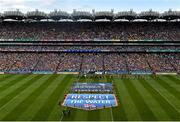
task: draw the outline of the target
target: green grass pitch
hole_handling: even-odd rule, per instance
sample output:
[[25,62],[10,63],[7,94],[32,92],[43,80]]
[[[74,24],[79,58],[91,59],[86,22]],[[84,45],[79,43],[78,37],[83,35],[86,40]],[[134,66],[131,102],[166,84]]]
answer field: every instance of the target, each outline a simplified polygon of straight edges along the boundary
[[[73,120],[78,121],[88,121],[92,120],[99,121],[106,121],[143,120],[162,120],[160,121],[166,120],[173,121],[178,120],[180,121],[180,75],[165,76],[159,75],[155,77],[147,75],[145,78],[137,78],[121,79],[116,77],[110,78],[107,77],[99,79],[100,78],[79,78],[75,75],[0,75],[0,121],[7,120],[26,120],[31,121],[36,120],[69,121]],[[75,81],[84,82],[113,82],[119,104],[119,106],[115,108],[109,108],[100,110],[88,111],[83,110],[73,109],[72,113],[68,116],[63,116],[62,111],[64,108],[58,105],[59,101],[63,101],[64,97],[64,94],[67,94],[73,82]]]

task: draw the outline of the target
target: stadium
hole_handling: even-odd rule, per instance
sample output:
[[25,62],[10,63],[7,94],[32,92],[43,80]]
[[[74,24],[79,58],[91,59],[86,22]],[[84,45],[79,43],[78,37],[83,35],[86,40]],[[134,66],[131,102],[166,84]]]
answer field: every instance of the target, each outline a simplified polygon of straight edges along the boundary
[[98,11],[92,10],[92,12],[74,10],[72,13],[57,10],[47,13],[37,10],[25,13],[19,10],[13,11],[4,11],[0,16],[0,113],[0,121],[180,121],[180,25],[180,11],[169,10],[162,13],[157,12],[150,9],[149,11],[144,11],[137,13],[132,10],[128,11],[121,11],[116,13],[112,10],[110,11]]

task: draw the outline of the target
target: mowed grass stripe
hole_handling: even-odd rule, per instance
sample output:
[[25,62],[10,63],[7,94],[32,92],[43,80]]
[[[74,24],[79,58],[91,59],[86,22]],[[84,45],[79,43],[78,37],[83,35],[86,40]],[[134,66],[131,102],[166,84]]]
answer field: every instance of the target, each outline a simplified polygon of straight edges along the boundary
[[12,86],[7,89],[2,91],[1,93],[0,91],[0,100],[8,95],[13,92],[24,84],[27,83],[25,82],[31,79],[31,76],[29,76],[27,77],[23,80],[20,82],[18,82]]
[[118,107],[114,108],[112,108],[113,116],[113,121],[127,121],[128,119],[125,111],[125,107],[123,102],[124,98],[124,96],[122,96],[121,89],[122,91],[121,87],[123,87],[119,85],[119,82],[122,82],[118,79],[119,80],[114,80],[113,78],[113,83],[115,83],[114,86],[114,90],[116,91],[116,95],[118,102]]
[[[118,109],[119,110],[113,111],[113,116],[117,115],[115,116],[118,118],[120,116],[119,113],[120,110],[123,109],[124,109],[127,120],[131,121],[135,120],[137,121],[141,120],[141,118],[138,111],[137,110],[137,109],[128,91],[124,85],[124,83],[121,79],[115,78],[114,81],[115,88],[116,87],[119,89],[115,92],[118,92],[115,94],[119,94],[121,95],[121,99],[120,97],[117,97],[118,100],[119,98],[121,103],[119,103],[120,108],[119,106]],[[118,120],[118,119],[114,119],[117,120]],[[113,109],[115,109],[114,107]],[[123,115],[122,117],[124,117]]]
[[[99,114],[99,120],[97,121],[113,121],[113,119],[112,108],[107,108],[98,110],[97,111]],[[104,83],[108,82],[107,78],[101,78],[97,76],[98,77],[92,80],[95,82],[101,82],[103,83],[106,82]],[[110,80],[109,82],[111,82]]]
[[157,119],[154,114],[149,107],[145,102],[143,98],[134,86],[129,79],[125,79],[123,80],[125,85],[125,86],[129,92],[133,101],[136,106],[139,113],[140,114],[143,121],[152,120],[154,121],[157,120]]
[[[100,112],[99,111],[101,110],[91,110],[93,111],[88,111],[87,120],[88,121],[99,121],[100,119]],[[106,116],[105,114],[104,116]]]
[[26,97],[30,94],[42,84],[43,84],[44,80],[48,78],[50,76],[42,75],[44,76],[40,78],[35,81],[34,82],[36,83],[32,84],[23,91],[20,93],[6,104],[2,107],[0,109],[0,120],[1,120],[8,114],[12,111],[13,111],[15,107],[21,103],[22,100],[23,102],[23,100],[28,98]]
[[[171,119],[172,120],[179,120],[179,114],[166,100],[163,96],[160,95],[162,94],[158,94],[160,93],[156,91],[156,88],[154,88],[149,84],[152,84],[152,82],[149,83],[147,82],[143,79],[139,80],[139,81],[143,86],[151,95],[158,103],[161,107],[167,114]],[[164,118],[160,118],[160,120],[164,120]]]
[[72,111],[72,113],[68,116],[63,116],[61,113],[62,117],[60,120],[61,121],[88,121],[87,116],[89,112],[90,111],[78,109],[77,108],[73,108]]
[[169,104],[177,111],[180,112],[180,101],[177,99],[163,87],[159,84],[158,84],[156,80],[155,80],[150,77],[148,78],[150,78],[147,82],[154,88],[155,88],[158,93],[163,97],[164,97]]
[[19,82],[28,77],[28,75],[18,75],[16,78],[9,81],[8,82],[8,83],[0,87],[0,92],[4,92],[3,91],[8,89],[10,87],[14,85],[18,82]]
[[[86,121],[88,117],[88,111],[85,110],[81,110],[74,108],[72,113],[70,117],[69,116],[67,117],[65,116],[61,119],[64,121]],[[85,78],[82,76],[78,78],[74,81],[82,82],[80,83],[89,82],[93,82],[91,80],[93,79]]]
[[57,106],[59,101],[58,101],[61,94],[62,96],[61,92],[62,94],[65,89],[66,91],[66,86],[69,84],[72,77],[72,75],[66,75],[62,81],[64,82],[60,82],[54,91],[49,98],[44,104],[34,117],[33,116],[32,120],[47,120],[50,114],[54,107],[55,106]]
[[4,82],[0,82],[0,89],[5,86],[5,85],[10,83],[12,81],[21,76],[22,75],[13,75],[13,77],[10,77],[4,80],[2,81]]
[[[112,114],[116,114],[114,113],[117,112],[119,111],[115,111],[114,109],[115,112],[113,112],[113,110],[112,108],[109,108],[109,115],[111,115],[111,122],[112,121],[114,121],[114,115]],[[113,82],[112,78],[110,78],[106,76],[106,80],[105,81],[108,83],[112,83],[113,86]],[[110,119],[108,120],[108,118],[105,119],[107,120],[110,121]],[[104,77],[103,79],[104,80]],[[115,93],[114,92],[114,94],[115,94]],[[108,109],[107,108],[107,110],[108,110]],[[102,80],[102,79],[101,79],[101,80]]]
[[[95,113],[97,113],[95,112],[99,110],[88,111],[86,110],[76,109],[72,109],[72,113],[68,116],[64,116],[62,120],[63,121],[91,121],[93,120],[88,120],[87,115],[90,113],[88,112],[93,112],[92,115]],[[92,117],[93,119],[93,116]]]
[[[104,109],[100,109],[99,112],[99,120],[97,121],[112,121],[113,120],[112,109],[110,108],[106,108]],[[94,82],[98,83],[103,82],[107,82],[107,79],[105,78],[100,78],[98,75],[97,78],[93,79],[94,81]]]
[[[88,117],[88,111],[85,110],[73,109],[72,115],[70,116],[72,116],[71,119],[72,120],[82,121],[86,121]],[[91,81],[92,79],[91,78],[87,78],[83,76],[84,77],[82,77],[77,80],[76,81],[84,83],[85,82],[93,82]]]
[[38,96],[40,96],[43,91],[53,82],[53,80],[57,78],[57,75],[51,75],[48,79],[35,90],[26,98],[28,99],[24,99],[20,104],[15,107],[13,111],[12,111],[3,118],[3,120],[17,120],[18,117],[22,114],[23,114],[26,109],[28,109],[29,106],[36,100]]
[[159,76],[160,80],[161,79],[175,89],[180,92],[180,85],[179,85],[172,81],[172,79],[168,79],[167,77],[163,76]]
[[180,79],[177,78],[177,75],[171,76],[173,75],[167,75],[166,77],[178,85],[180,85]]
[[[48,86],[41,94],[41,95],[38,96],[37,99],[35,99],[33,103],[30,105],[29,106],[23,113],[21,116],[19,116],[17,120],[19,121],[26,120],[31,120],[36,113],[46,101],[50,96],[51,94],[57,86],[57,84],[63,77],[63,75],[57,75],[59,76],[55,79],[53,79],[52,83],[49,85]],[[54,114],[56,114],[55,112]]]
[[1,76],[0,79],[0,83],[1,83],[7,79],[8,79],[14,76],[14,75],[9,74],[7,75],[0,75]]
[[[133,84],[139,92],[143,98],[146,103],[154,114],[158,120],[164,120],[168,121],[166,120],[171,120],[169,116],[163,109],[159,104],[159,103],[152,95],[151,91],[147,91],[149,90],[145,88],[143,84],[143,83],[147,81],[141,78],[140,79],[136,79],[133,81],[132,82]],[[155,93],[154,95],[156,95]]]
[[[111,118],[110,111],[106,109],[107,110],[102,109],[104,110],[96,110],[90,111],[75,109],[73,109],[73,111],[71,115],[66,117],[64,116],[62,120],[65,121],[85,121],[89,120],[90,121],[97,121],[104,120],[108,119],[106,120],[111,120]],[[100,80],[101,79],[92,78],[88,78],[80,77],[78,80],[78,82],[99,82]]]
[[113,121],[113,114],[112,116],[113,112],[112,114],[112,108],[106,108],[101,110],[100,111],[100,121]]
[[[63,117],[62,116],[62,112],[64,107],[63,106],[55,105],[50,114],[48,118],[46,119],[49,121],[53,121],[54,120],[59,121],[60,119],[60,122]],[[70,93],[68,91],[70,90],[70,86],[71,88],[73,81],[74,83],[74,78],[70,79],[69,81],[65,81],[61,80],[61,82],[69,82],[65,87],[63,91],[60,93],[59,94],[59,98],[57,102],[58,105],[59,102],[63,102],[64,100],[64,95]]]
[[[112,108],[107,108],[100,110],[100,121],[113,121],[113,115]],[[98,82],[102,82],[105,83],[103,82],[107,83],[108,82],[107,78],[102,78],[98,77],[99,81],[98,79]],[[113,81],[108,81],[111,82]]]
[[7,78],[12,76],[12,74],[0,74],[0,80],[4,78]]
[[[100,115],[100,110],[95,110],[91,111],[88,111],[87,120],[92,121],[96,121],[101,120]],[[92,82],[99,82],[99,81],[98,77],[97,79],[94,77],[90,78],[92,79]]]
[[[30,85],[34,83],[33,81],[40,78],[41,77],[43,76],[34,76],[36,77],[32,77],[30,80],[28,79],[29,77],[26,79],[23,80],[27,80],[29,81],[24,81],[26,82],[21,85],[20,86],[19,85],[20,84],[14,84],[19,86],[19,87],[16,88],[18,89],[13,89],[13,91],[12,91],[8,94],[2,98],[0,100],[0,108],[15,97],[25,89],[30,86]],[[31,78],[31,75],[30,76]]]
[[179,100],[180,100],[180,92],[175,89],[172,87],[167,83],[158,77],[154,78],[155,77],[151,77],[155,80],[156,80],[157,83],[163,87],[176,98]]

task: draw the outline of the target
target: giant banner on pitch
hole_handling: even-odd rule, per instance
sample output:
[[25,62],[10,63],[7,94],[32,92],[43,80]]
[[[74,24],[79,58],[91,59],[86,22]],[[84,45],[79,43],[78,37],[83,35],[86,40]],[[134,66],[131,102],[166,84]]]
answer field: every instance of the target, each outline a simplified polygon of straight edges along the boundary
[[113,88],[112,83],[74,83],[71,89],[72,92],[95,92],[93,93],[97,92],[102,93],[113,92]]
[[116,98],[114,94],[68,94],[65,99],[62,105],[65,106],[69,107],[82,109],[89,110],[101,109],[102,108],[113,107],[118,106],[118,104]]

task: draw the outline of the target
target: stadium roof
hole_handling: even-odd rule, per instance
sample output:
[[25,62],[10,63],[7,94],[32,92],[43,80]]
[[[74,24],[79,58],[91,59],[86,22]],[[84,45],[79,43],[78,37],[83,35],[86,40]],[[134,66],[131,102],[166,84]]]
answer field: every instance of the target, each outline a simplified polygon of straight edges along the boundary
[[48,19],[48,14],[44,13],[46,12],[39,11],[37,8],[35,11],[27,12],[26,16],[28,19],[39,20],[44,19]]
[[161,18],[167,20],[180,19],[180,11],[173,11],[170,9],[169,11],[165,11],[161,16]]
[[106,19],[112,21],[119,19],[125,19],[131,21],[129,20],[142,19],[148,20],[163,19],[169,21],[169,20],[180,19],[180,11],[172,11],[171,9],[162,13],[160,13],[151,9],[148,11],[144,11],[139,13],[139,14],[133,11],[134,10],[127,11],[123,11],[116,13],[115,14],[113,9],[110,11],[98,11],[92,10],[92,12],[84,11],[78,11],[74,10],[73,13],[69,13],[64,11],[59,10],[55,10],[49,13],[47,13],[40,11],[37,8],[35,11],[31,11],[26,13],[23,13],[17,9],[16,11],[4,11],[1,15],[0,13],[0,18],[3,20],[7,19],[18,20],[28,20],[26,19],[34,20],[51,19],[57,21],[64,19],[70,19],[74,21],[80,20],[83,19],[88,19],[92,21],[95,21],[101,19]]
[[69,14],[67,12],[59,10],[58,12],[58,10],[54,10],[54,11],[49,13],[49,18],[53,19],[54,20],[68,19],[70,19],[71,18]]
[[117,19],[122,19],[133,20],[137,17],[137,13],[136,13],[132,10],[128,11],[126,11],[118,12],[118,13],[114,15],[114,20]]
[[151,20],[158,19],[160,17],[160,13],[155,11],[152,11],[151,9],[148,11],[144,11],[139,14],[138,13],[138,18],[142,19]]
[[21,11],[20,12],[18,8],[16,11],[5,11],[2,15],[3,19],[7,19],[20,20],[25,19],[25,13],[24,15]]

